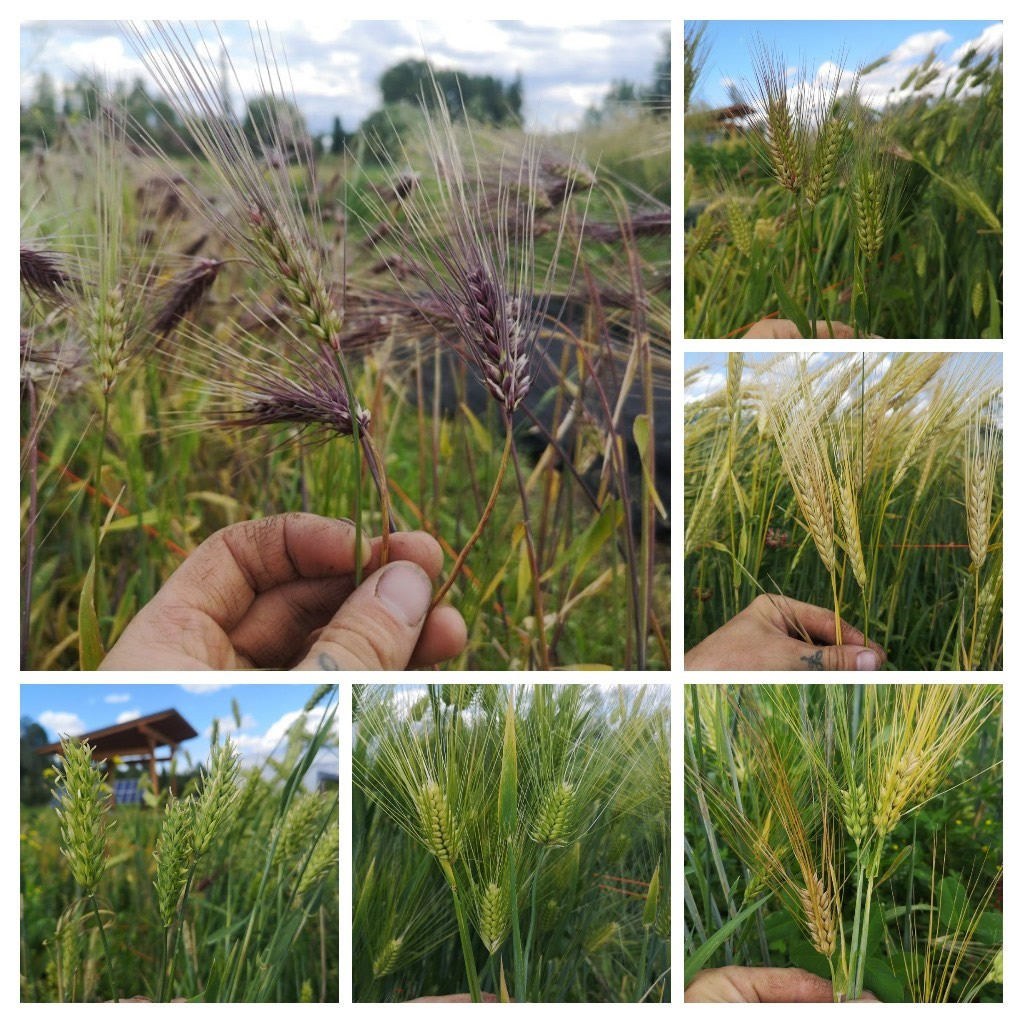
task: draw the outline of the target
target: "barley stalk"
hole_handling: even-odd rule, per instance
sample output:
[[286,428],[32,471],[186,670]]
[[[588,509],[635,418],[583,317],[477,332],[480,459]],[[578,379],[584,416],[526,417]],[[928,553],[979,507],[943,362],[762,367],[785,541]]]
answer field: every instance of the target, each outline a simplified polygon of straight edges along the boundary
[[215,839],[223,832],[233,819],[240,793],[237,784],[239,769],[239,761],[231,740],[227,739],[223,745],[218,744],[211,749],[209,768],[205,775],[205,783],[200,798],[191,797],[194,808],[194,821],[191,835],[193,856],[198,859],[207,852]]
[[831,957],[835,951],[836,929],[829,895],[818,874],[812,874],[806,878],[807,886],[799,891],[800,899],[812,944],[817,951],[827,957]]
[[503,942],[509,926],[508,907],[504,892],[495,882],[490,882],[479,896],[477,910],[481,940],[490,953],[496,952]]
[[574,788],[571,783],[564,781],[555,785],[550,789],[541,806],[531,836],[540,845],[553,847],[566,845],[569,819],[573,801]]
[[991,405],[972,416],[965,428],[965,500],[969,548],[973,568],[976,572],[982,568],[987,555],[992,503],[995,483],[998,448],[996,442],[997,431],[992,421]]
[[154,883],[156,890],[160,917],[165,928],[169,927],[185,887],[192,851],[191,837],[192,821],[192,807],[191,803],[173,800],[167,808],[154,854],[158,864],[157,877]]
[[805,196],[810,206],[815,206],[830,188],[834,179],[847,132],[845,120],[831,119],[819,130],[805,192]]
[[698,255],[706,249],[714,239],[718,231],[718,225],[711,213],[705,212],[698,217],[695,225],[689,235],[685,249],[685,259],[687,260]]
[[867,573],[860,533],[857,503],[849,474],[844,474],[837,485],[838,493],[837,503],[847,551],[855,578],[860,587],[863,591],[867,584]]
[[843,821],[848,833],[859,849],[867,834],[868,822],[867,798],[864,784],[860,783],[855,789],[846,789],[841,792],[841,801]]
[[396,937],[388,940],[373,961],[373,973],[375,978],[382,978],[396,969],[398,959],[401,953],[403,941],[403,937]]
[[855,228],[857,241],[868,263],[876,257],[884,239],[884,187],[881,173],[877,168],[866,166],[860,168],[854,180],[852,191],[855,219]]
[[885,836],[894,829],[919,780],[915,774],[921,762],[920,756],[906,753],[897,761],[891,764],[885,776],[878,799],[876,812],[872,820],[880,836]]
[[90,897],[94,894],[104,870],[106,858],[106,827],[105,816],[108,790],[99,767],[92,763],[93,748],[80,739],[65,737],[55,779],[56,788],[53,792],[59,803],[56,813],[61,823],[61,834],[64,844],[61,851],[69,862],[75,879]]
[[317,843],[311,856],[298,888],[298,895],[303,896],[328,876],[339,863],[339,831],[335,824],[328,824],[327,828]]
[[422,786],[416,795],[416,801],[424,842],[434,855],[440,860],[449,864],[455,863],[459,854],[459,839],[448,798],[436,782],[428,782]]
[[753,245],[753,232],[750,222],[738,200],[730,199],[726,204],[726,216],[733,241],[745,258],[750,258]]

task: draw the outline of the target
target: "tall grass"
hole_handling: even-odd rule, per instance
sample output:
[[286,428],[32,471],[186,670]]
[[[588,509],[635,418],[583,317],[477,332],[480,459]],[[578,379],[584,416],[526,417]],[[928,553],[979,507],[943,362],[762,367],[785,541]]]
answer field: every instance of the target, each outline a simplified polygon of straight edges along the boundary
[[669,711],[660,688],[626,687],[607,691],[577,686],[446,685],[412,689],[360,686],[354,692],[353,783],[353,972],[355,1001],[388,1001],[469,991],[476,1002],[483,992],[506,993],[517,1001],[669,1001],[670,888],[664,868],[669,862]]
[[143,996],[155,1002],[177,998],[193,1002],[289,1002],[338,1000],[337,929],[338,794],[306,792],[301,784],[320,750],[335,741],[337,688],[323,705],[300,717],[264,763],[253,766],[241,778],[238,756],[228,741],[214,745],[201,782],[192,781],[176,799],[165,791],[142,807],[118,807],[116,829],[111,829],[109,791],[100,768],[89,764],[89,748],[70,739],[64,742],[64,768],[57,778],[61,831],[53,808],[22,810],[21,892],[23,937],[21,971],[22,1000],[36,1002],[102,1000],[112,990],[121,997]]
[[[687,112],[685,141],[687,218],[684,327],[687,337],[736,337],[763,317],[778,315],[797,323],[803,337],[814,336],[809,325],[817,318],[851,324],[859,337],[913,338],[1002,338],[1002,54],[967,53],[936,97],[926,88],[939,74],[930,57],[903,83],[910,95],[880,112],[856,76],[838,92],[838,70],[830,81],[805,82],[788,76],[788,59],[761,42],[752,49],[751,115],[731,137],[724,137],[707,109],[693,106]],[[743,196],[742,216],[738,217],[735,196]],[[755,225],[754,242],[745,241]]]
[[701,967],[734,964],[803,967],[831,980],[836,1001],[856,999],[867,989],[884,1001],[946,1002],[1002,999],[994,969],[1001,947],[1001,688],[975,685],[688,687],[686,708],[687,820],[686,838],[687,984]]
[[[748,605],[760,593],[779,594],[834,609],[836,620],[845,619],[887,650],[890,666],[907,669],[998,669],[1002,662],[1002,386],[999,359],[984,355],[914,354],[779,355],[752,359],[733,353],[725,382],[685,406],[686,622],[688,642],[694,645]],[[687,372],[691,388],[703,372],[696,366]]]
[[[239,119],[222,110],[215,30],[138,25],[128,33],[185,125],[196,158],[170,161],[153,150],[142,125],[83,130],[80,146],[66,136],[33,162],[22,192],[22,353],[25,600],[23,662],[33,667],[95,667],[132,616],[198,542],[224,524],[291,509],[347,516],[372,535],[419,528],[438,536],[448,557],[446,590],[470,624],[470,649],[453,667],[609,666],[658,668],[669,664],[667,570],[657,555],[656,529],[668,526],[667,491],[655,457],[656,419],[668,413],[668,147],[653,117],[565,139],[422,118],[403,140],[411,174],[342,157],[317,160],[301,145],[293,162],[279,156],[294,133],[281,112],[290,96],[284,57],[255,29],[258,82],[244,97],[266,101],[257,131],[264,149],[253,153]],[[80,280],[98,281],[96,206],[97,182],[116,178],[123,278],[132,280],[133,358],[117,358],[117,388],[107,389],[73,357],[84,345]],[[452,291],[451,257],[474,261]],[[89,160],[98,138],[111,173],[100,174]]]

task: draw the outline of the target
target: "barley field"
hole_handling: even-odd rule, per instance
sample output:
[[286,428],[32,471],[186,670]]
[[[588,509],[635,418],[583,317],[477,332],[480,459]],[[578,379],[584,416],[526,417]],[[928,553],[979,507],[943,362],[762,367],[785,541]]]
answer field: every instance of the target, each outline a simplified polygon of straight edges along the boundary
[[777,317],[792,323],[792,337],[1002,338],[1002,230],[1003,174],[1002,50],[970,49],[949,65],[936,60],[936,49],[921,59],[898,88],[898,99],[871,93],[870,77],[897,55],[857,54],[858,66],[842,48],[841,27],[836,29],[838,54],[812,74],[799,71],[800,54],[785,47],[785,23],[763,22],[763,33],[749,38],[750,58],[742,82],[731,83],[732,105],[717,109],[699,100],[702,79],[715,64],[715,23],[686,23],[685,199],[686,203],[684,335],[689,338],[740,338],[760,320]]
[[686,686],[685,807],[686,999],[700,1000],[701,970],[729,965],[799,967],[831,982],[835,1001],[854,1000],[869,992],[882,1002],[1002,1002],[1002,688],[988,685],[882,685]]
[[1002,361],[999,355],[932,353],[793,354],[759,355],[731,353],[727,356],[687,355],[684,427],[685,575],[685,627],[689,649],[763,595],[790,598],[825,608],[882,646],[888,657],[885,667],[912,670],[1000,669],[1003,655]]
[[51,806],[22,806],[20,846],[20,986],[22,1002],[172,1001],[187,1002],[338,1002],[338,792],[307,790],[302,783],[319,751],[334,737],[338,688],[327,686],[313,692],[307,705],[310,732],[302,716],[269,757],[245,771],[231,740],[213,738],[209,761],[179,787],[176,797],[146,789],[143,806],[112,805],[102,767],[92,764],[88,748],[79,740],[64,740],[63,753],[49,771],[55,797]]
[[670,729],[668,688],[631,686],[433,684],[425,687],[356,686],[353,701],[353,1000],[386,1002],[469,993],[473,1001],[560,1002],[667,1002],[671,1000]]
[[[439,540],[446,558],[436,597],[453,602],[468,623],[469,645],[447,668],[669,667],[669,151],[667,114],[641,111],[560,135],[491,126],[426,103],[372,141],[341,154],[317,156],[289,121],[286,58],[256,29],[258,84],[229,83],[249,102],[249,120],[223,114],[219,63],[182,29],[127,28],[140,59],[163,90],[155,111],[141,111],[123,85],[99,91],[54,140],[23,154],[21,200],[21,433],[22,667],[33,669],[95,669],[134,615],[199,543],[224,525],[294,510],[351,518],[364,536],[423,529]],[[155,141],[170,125],[189,152],[169,157]]]

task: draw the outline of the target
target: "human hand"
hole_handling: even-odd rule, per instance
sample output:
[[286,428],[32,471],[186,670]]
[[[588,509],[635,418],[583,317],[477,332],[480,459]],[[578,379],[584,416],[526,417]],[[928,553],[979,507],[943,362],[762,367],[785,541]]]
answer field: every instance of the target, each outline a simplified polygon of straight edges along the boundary
[[[467,993],[453,995],[420,997],[412,1000],[407,1001],[411,1003],[467,1003],[472,1002],[472,995]],[[488,992],[481,992],[481,1002],[486,1003],[499,1002],[498,997],[492,993]]]
[[[753,325],[743,337],[751,339],[766,339],[787,340],[803,338],[795,323],[789,320],[774,318],[765,318]],[[854,337],[854,332],[852,328],[841,322],[832,320],[832,336],[837,339]],[[815,338],[830,339],[827,321],[815,320]]]
[[[684,655],[684,670],[876,670],[886,659],[884,651],[875,642],[866,647],[863,634],[841,619],[842,646],[836,645],[834,612],[782,596],[761,594],[746,608]],[[804,640],[802,630],[813,640],[818,640],[827,646],[817,646]]]
[[[729,967],[704,970],[698,973],[684,993],[684,1002],[777,1003],[833,1002],[833,988],[830,981],[798,968]],[[856,1002],[875,1002],[880,1001],[871,993],[865,990]]]
[[391,534],[388,565],[380,567],[381,539],[363,536],[360,557],[364,573],[362,585],[355,587],[356,533],[354,523],[302,513],[292,513],[232,525],[213,534],[194,551],[130,623],[103,662],[100,669],[139,670],[281,668],[308,670],[406,669],[430,665],[458,654],[466,644],[466,626],[459,612],[442,605],[427,614],[432,595],[431,579],[441,573],[443,554],[435,539],[421,532]]

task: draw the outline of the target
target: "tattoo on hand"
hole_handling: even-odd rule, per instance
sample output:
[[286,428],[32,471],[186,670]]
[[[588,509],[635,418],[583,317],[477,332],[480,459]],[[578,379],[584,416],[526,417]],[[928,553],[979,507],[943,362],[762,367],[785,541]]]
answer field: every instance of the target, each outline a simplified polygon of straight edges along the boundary
[[811,656],[801,656],[800,660],[807,663],[808,670],[824,671],[823,658],[823,651],[819,649]]
[[320,669],[324,671],[340,671],[339,666],[333,657],[326,653],[320,653],[318,656],[318,664]]

